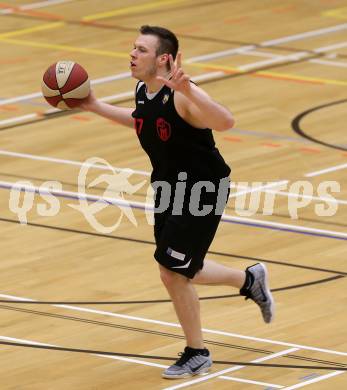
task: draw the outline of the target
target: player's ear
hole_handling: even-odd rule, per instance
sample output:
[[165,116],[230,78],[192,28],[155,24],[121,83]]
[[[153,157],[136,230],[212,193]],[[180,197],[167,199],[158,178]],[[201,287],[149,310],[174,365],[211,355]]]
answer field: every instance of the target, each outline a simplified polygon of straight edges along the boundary
[[159,63],[160,65],[164,65],[169,63],[169,55],[166,53],[162,54],[159,57]]

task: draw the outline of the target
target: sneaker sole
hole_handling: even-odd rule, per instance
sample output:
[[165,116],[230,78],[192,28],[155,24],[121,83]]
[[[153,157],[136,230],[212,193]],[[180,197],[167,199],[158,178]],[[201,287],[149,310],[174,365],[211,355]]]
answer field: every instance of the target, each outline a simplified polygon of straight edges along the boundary
[[167,379],[183,379],[193,377],[193,376],[204,375],[208,373],[211,367],[211,366],[207,367],[206,367],[199,371],[200,372],[189,374],[191,373],[185,373],[180,375],[176,375],[162,374],[162,378]]
[[275,305],[274,300],[271,293],[268,282],[268,272],[266,266],[262,263],[261,262],[259,263],[263,270],[265,275],[264,282],[265,289],[267,294],[269,297],[270,301],[270,305],[271,317],[269,321],[265,321],[265,319],[263,320],[267,323],[271,323],[274,319],[275,311]]

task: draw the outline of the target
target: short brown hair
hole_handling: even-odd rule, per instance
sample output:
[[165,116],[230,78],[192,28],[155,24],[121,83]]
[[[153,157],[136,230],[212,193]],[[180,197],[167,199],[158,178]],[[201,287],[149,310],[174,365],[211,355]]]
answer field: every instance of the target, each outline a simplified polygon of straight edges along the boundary
[[[144,35],[153,35],[157,37],[159,41],[159,45],[156,51],[157,56],[163,54],[171,54],[174,60],[178,52],[179,42],[175,34],[169,30],[165,28],[156,26],[143,25],[140,29],[140,33]],[[169,69],[169,63],[168,66]]]

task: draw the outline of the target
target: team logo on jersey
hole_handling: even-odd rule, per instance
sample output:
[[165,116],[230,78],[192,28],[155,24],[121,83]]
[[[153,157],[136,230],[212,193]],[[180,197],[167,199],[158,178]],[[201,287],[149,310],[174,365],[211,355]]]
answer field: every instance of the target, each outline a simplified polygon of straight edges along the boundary
[[169,99],[169,94],[165,94],[162,100],[162,103],[165,104]]
[[156,122],[157,133],[160,139],[165,142],[166,141],[170,138],[171,134],[171,127],[170,123],[166,122],[164,118],[158,118]]

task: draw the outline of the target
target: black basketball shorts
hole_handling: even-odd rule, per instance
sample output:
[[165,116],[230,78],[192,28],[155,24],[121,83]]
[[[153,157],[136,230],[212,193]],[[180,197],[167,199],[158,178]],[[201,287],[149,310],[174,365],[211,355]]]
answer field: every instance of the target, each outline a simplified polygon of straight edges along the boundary
[[222,215],[194,216],[190,214],[180,215],[173,215],[169,212],[163,212],[165,213],[155,214],[155,221],[154,232],[157,249],[156,247],[154,256],[158,263],[170,270],[181,274],[189,278],[193,278],[196,273],[203,268],[203,262],[209,247],[212,242],[218,227]]

